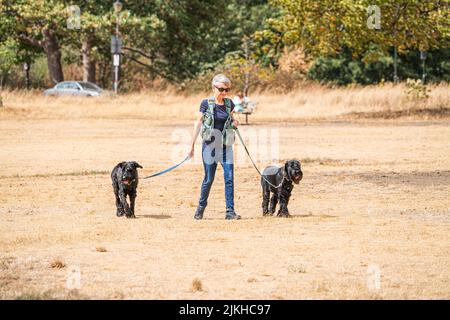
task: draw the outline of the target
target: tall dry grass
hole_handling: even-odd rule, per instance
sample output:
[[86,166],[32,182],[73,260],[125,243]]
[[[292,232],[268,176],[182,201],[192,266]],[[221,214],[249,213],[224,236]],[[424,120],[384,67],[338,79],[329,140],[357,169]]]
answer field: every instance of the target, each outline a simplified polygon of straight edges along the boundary
[[431,91],[429,98],[425,100],[414,100],[407,96],[405,92],[406,88],[403,84],[394,86],[391,83],[383,86],[372,86],[349,88],[330,88],[319,86],[313,86],[298,90],[285,95],[274,95],[266,94],[262,96],[264,103],[261,103],[257,113],[263,120],[290,118],[288,119],[319,118],[330,118],[357,113],[363,113],[392,112],[413,109],[429,109],[450,108],[450,86],[446,84],[429,87]]
[[[450,84],[444,84],[429,86],[430,92],[428,99],[411,99],[405,92],[406,88],[404,84],[397,85],[388,84],[381,86],[375,86],[336,88],[332,88],[316,85],[309,85],[287,94],[272,94],[268,92],[257,93],[251,97],[257,104],[256,112],[250,117],[255,121],[293,121],[307,119],[332,119],[338,117],[350,117],[355,114],[388,113],[414,109],[427,110],[448,110],[450,106]],[[61,97],[44,97],[40,91],[3,91],[4,108],[0,109],[0,119],[73,119],[87,118],[96,119],[122,119],[127,118],[166,122],[170,121],[181,122],[193,120],[197,112],[201,100],[210,93],[182,94],[171,91],[145,92],[95,98],[65,96]]]

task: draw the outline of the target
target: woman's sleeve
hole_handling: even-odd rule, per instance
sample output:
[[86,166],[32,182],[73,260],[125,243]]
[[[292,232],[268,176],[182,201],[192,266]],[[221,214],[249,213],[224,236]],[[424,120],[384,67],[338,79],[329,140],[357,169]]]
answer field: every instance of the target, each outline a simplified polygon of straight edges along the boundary
[[229,99],[231,100],[231,112],[233,112],[235,107],[235,102],[234,104],[233,100]]
[[201,105],[200,103],[199,111],[203,113],[205,113],[208,107],[208,101],[206,100],[202,100]]

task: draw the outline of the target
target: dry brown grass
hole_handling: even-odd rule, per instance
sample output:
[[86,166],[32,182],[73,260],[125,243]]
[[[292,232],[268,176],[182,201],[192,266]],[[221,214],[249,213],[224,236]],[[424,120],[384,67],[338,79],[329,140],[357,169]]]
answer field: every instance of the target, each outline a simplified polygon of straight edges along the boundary
[[329,88],[317,86],[308,87],[285,95],[262,95],[258,100],[262,101],[261,106],[257,112],[266,115],[261,117],[265,120],[323,118],[331,118],[345,116],[350,119],[354,113],[382,113],[387,114],[401,110],[407,110],[415,108],[424,109],[450,108],[450,85],[445,85],[433,86],[431,89],[430,98],[425,101],[412,101],[405,95],[405,87],[401,85],[394,86],[390,84],[383,86],[372,86],[349,88]]
[[194,292],[203,291],[203,286],[201,280],[196,278],[196,279],[193,280],[192,285],[192,291]]
[[[198,153],[195,159],[165,175],[139,182],[135,219],[117,219],[109,172],[115,164],[126,159],[136,160],[144,166],[141,176],[169,167],[173,163],[172,152],[177,143],[170,138],[175,130],[189,130],[201,96],[190,97],[164,96],[159,93],[100,99],[52,98],[35,97],[28,93],[4,92],[6,107],[0,111],[0,133],[2,137],[0,189],[0,299],[297,299],[450,299],[450,238],[450,198],[450,121],[446,118],[425,120],[415,114],[393,120],[374,118],[355,119],[349,112],[379,112],[411,107],[403,100],[400,88],[309,89],[285,96],[259,95],[260,105],[252,120],[255,126],[241,127],[245,136],[252,130],[278,129],[280,162],[295,157],[303,161],[304,180],[295,188],[289,205],[293,219],[262,218],[259,178],[250,162],[237,162],[235,167],[236,209],[244,218],[239,221],[225,221],[222,170],[219,166],[203,221],[193,220],[203,172]],[[434,87],[425,108],[448,107],[448,87]],[[380,268],[382,286],[374,291],[368,285],[370,266]],[[77,276],[77,269],[81,287],[76,291],[67,286],[68,276]],[[48,267],[56,256],[61,264],[64,268]],[[236,158],[244,153],[238,143],[235,148]],[[271,163],[257,161],[260,168]],[[313,121],[317,117],[334,121]]]
[[61,269],[66,267],[66,265],[62,258],[60,257],[55,257],[50,263],[50,267],[52,268]]
[[[405,117],[414,118],[441,117],[448,118],[450,111],[450,85],[446,84],[430,86],[430,97],[426,100],[412,100],[407,97],[404,84],[397,85],[387,84],[383,86],[375,86],[340,88],[331,88],[314,85],[310,85],[288,94],[281,94],[259,93],[251,97],[258,103],[257,112],[250,118],[255,121],[295,121],[307,119],[327,119],[340,117],[351,118],[392,118]],[[140,119],[149,121],[162,122],[172,121],[179,122],[192,121],[198,109],[199,101],[209,94],[200,94],[184,96],[174,94],[170,91],[133,93],[116,97],[110,96],[88,99],[67,96],[63,97],[45,97],[38,91],[3,91],[5,108],[0,110],[0,119]]]

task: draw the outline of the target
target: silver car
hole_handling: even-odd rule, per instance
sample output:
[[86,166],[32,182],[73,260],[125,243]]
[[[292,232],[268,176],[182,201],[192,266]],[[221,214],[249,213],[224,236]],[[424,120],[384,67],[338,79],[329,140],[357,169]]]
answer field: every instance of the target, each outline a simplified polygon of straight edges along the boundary
[[70,95],[84,96],[91,97],[102,95],[104,92],[104,90],[94,84],[89,82],[77,81],[64,81],[55,85],[53,88],[45,90],[44,93],[45,96]]

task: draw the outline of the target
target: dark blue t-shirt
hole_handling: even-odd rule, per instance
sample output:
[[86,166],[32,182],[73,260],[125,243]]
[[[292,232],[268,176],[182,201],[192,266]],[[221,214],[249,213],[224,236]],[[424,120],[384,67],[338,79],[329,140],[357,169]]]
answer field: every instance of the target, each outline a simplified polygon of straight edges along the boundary
[[[226,109],[226,104],[220,105],[216,103],[214,109],[214,128],[223,131],[224,126],[228,116]],[[199,111],[203,113],[205,113],[208,109],[208,99],[205,99],[201,102]],[[231,106],[231,112],[233,111],[235,106],[232,100],[230,98]]]

